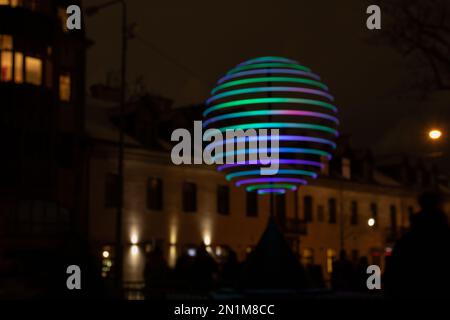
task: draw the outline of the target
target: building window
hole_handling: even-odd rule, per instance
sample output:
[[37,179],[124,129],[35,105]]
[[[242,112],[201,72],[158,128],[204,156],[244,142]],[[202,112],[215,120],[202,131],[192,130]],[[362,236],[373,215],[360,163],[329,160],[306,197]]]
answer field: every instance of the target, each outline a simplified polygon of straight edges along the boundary
[[304,266],[310,266],[314,264],[314,250],[311,248],[305,248],[302,252],[302,254],[301,261]]
[[116,174],[111,173],[106,175],[105,186],[105,207],[108,208],[113,208],[118,206],[119,194],[119,176]]
[[329,218],[328,220],[330,224],[335,224],[337,221],[337,205],[336,200],[335,198],[331,198],[328,200]]
[[378,216],[378,205],[375,203],[371,203],[370,207],[371,215],[371,219],[372,217],[375,221],[375,227],[379,225]]
[[326,262],[327,272],[331,274],[333,270],[333,263],[336,257],[336,253],[335,250],[331,249],[327,249],[327,258]]
[[23,53],[19,52],[17,52],[16,51],[14,60],[15,59],[14,64],[15,62],[14,73],[14,79],[16,83],[23,83],[23,62],[24,56],[23,58]]
[[218,186],[217,189],[217,210],[219,214],[224,215],[229,215],[229,187],[227,186]]
[[246,192],[246,215],[249,217],[254,217],[258,216],[258,197],[256,192]]
[[351,204],[351,214],[350,221],[351,225],[357,225],[358,223],[358,203],[356,201],[352,201]]
[[13,40],[12,36],[8,35],[0,35],[0,67],[1,65],[0,74],[0,81],[5,82],[12,81],[13,73],[12,67],[13,65]]
[[150,210],[154,210],[159,211],[163,209],[163,182],[161,179],[157,178],[149,178],[147,182],[147,208]]
[[313,220],[313,198],[310,196],[305,196],[303,200],[304,206],[304,218],[306,222],[312,222]]
[[397,231],[397,209],[395,205],[391,205],[390,208],[390,225],[392,233],[395,234]]
[[39,85],[38,86],[42,84],[42,60],[38,58],[27,56],[26,55],[25,60],[26,78],[25,78],[27,83],[35,85]]
[[2,51],[1,54],[1,81],[6,82],[8,82],[12,80],[12,73],[13,55],[11,51]]
[[63,32],[69,32],[69,30],[67,27],[67,22],[68,18],[67,9],[63,7],[59,7],[58,10],[58,17],[60,21],[61,25],[61,28]]
[[29,10],[36,11],[40,11],[46,13],[50,13],[50,1],[34,0],[0,0],[0,6],[5,5],[7,5],[13,7],[20,7],[25,8]]
[[36,0],[22,1],[24,0],[0,0],[0,6],[3,5],[7,5],[12,7],[16,7],[21,6],[25,7],[26,4],[28,4],[27,8],[29,6],[35,5]]
[[71,101],[71,77],[69,73],[64,73],[66,74],[61,74],[59,77],[59,95],[60,101],[67,102]]
[[195,183],[192,183],[186,182],[184,183],[183,184],[182,195],[182,199],[183,211],[186,212],[196,212],[197,210],[197,188]]

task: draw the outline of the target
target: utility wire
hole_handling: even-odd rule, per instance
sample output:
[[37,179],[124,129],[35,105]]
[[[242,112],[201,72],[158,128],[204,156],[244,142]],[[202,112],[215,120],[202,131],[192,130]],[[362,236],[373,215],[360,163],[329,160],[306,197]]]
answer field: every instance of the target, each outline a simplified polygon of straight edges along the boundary
[[187,74],[195,78],[201,82],[208,87],[209,85],[210,84],[197,74],[188,67],[179,62],[179,61],[168,54],[149,41],[137,35],[136,34],[135,39],[139,40],[139,42],[168,61],[182,70]]

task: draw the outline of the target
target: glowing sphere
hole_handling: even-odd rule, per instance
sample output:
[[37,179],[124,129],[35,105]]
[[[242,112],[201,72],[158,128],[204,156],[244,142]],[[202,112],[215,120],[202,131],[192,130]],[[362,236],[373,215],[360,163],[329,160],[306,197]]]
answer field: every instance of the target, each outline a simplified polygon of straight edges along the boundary
[[[334,99],[321,79],[308,68],[295,61],[280,57],[261,57],[240,63],[219,80],[210,97],[206,102],[206,108],[203,113],[204,119],[203,123],[204,129],[216,128],[223,132],[229,129],[279,129],[279,169],[276,175],[261,175],[260,169],[263,165],[257,161],[249,161],[241,162],[219,165],[218,170],[225,173],[227,181],[233,181],[236,186],[244,186],[248,192],[256,191],[260,194],[273,193],[284,193],[290,190],[296,190],[299,186],[307,184],[309,180],[316,178],[323,167],[324,160],[330,160],[336,146],[335,141],[338,134],[337,127],[339,123],[337,116],[337,109],[333,104]],[[248,154],[255,152],[247,143],[244,152]],[[269,140],[268,136],[258,135],[258,141]],[[222,143],[225,150],[226,145],[235,142],[224,139]]]

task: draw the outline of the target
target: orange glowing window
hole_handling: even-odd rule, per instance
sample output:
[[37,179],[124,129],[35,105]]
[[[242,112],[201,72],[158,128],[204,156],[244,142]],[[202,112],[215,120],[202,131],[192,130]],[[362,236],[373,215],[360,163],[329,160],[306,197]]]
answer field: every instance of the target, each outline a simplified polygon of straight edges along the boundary
[[0,80],[3,82],[11,81],[12,79],[12,65],[13,65],[12,61],[13,55],[11,51],[2,51],[0,57],[1,65]]
[[61,74],[59,78],[59,96],[61,101],[68,102],[71,100],[71,79],[70,74],[66,73],[67,74]]
[[20,52],[16,52],[15,55],[14,60],[15,58],[14,71],[14,81],[17,83],[23,83],[23,54]]
[[41,85],[42,83],[42,60],[38,58],[26,56],[25,60],[26,78],[26,82],[30,84],[37,85]]

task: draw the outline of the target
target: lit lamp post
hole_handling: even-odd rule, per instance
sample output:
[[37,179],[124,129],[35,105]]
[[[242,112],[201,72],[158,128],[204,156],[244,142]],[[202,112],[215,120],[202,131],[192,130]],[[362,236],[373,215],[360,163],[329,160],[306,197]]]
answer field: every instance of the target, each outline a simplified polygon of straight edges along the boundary
[[441,139],[442,135],[442,131],[438,129],[433,129],[428,132],[429,139],[430,138],[432,140],[436,141],[440,139]]
[[121,68],[120,104],[119,121],[119,138],[118,161],[118,166],[117,170],[118,174],[118,194],[117,205],[116,228],[116,286],[120,293],[122,292],[123,268],[122,232],[123,208],[123,192],[124,170],[124,143],[123,118],[125,107],[126,90],[127,50],[128,31],[127,20],[127,6],[125,0],[112,0],[96,6],[87,7],[85,11],[87,15],[93,15],[104,9],[113,5],[120,4],[122,7],[122,29]]

